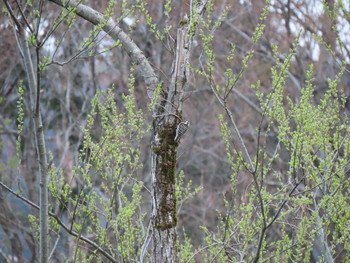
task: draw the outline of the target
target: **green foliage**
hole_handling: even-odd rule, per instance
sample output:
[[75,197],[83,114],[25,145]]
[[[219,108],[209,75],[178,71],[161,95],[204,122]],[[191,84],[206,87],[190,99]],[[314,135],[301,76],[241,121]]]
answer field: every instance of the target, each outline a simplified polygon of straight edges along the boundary
[[[118,232],[114,232],[118,237],[119,240],[118,245],[118,250],[121,251],[121,256],[125,261],[130,260],[130,255],[134,255],[136,261],[135,249],[135,245],[139,245],[142,238],[142,232],[141,227],[136,225],[133,222],[135,215],[137,215],[140,203],[141,203],[141,192],[142,184],[138,183],[134,185],[133,190],[132,201],[128,201],[127,197],[121,193],[121,198],[124,204],[124,206],[120,208],[118,215],[114,221],[110,221],[112,225],[118,226]],[[144,216],[141,216],[137,219],[142,220]]]
[[17,111],[18,109],[17,118],[17,129],[18,133],[16,143],[16,155],[18,159],[18,165],[22,164],[21,163],[21,144],[22,140],[21,138],[23,130],[24,124],[24,110],[23,108],[24,90],[22,86],[23,85],[23,81],[20,81],[18,87],[18,92]]
[[[228,96],[236,86],[239,80],[243,77],[244,73],[248,67],[248,63],[253,57],[255,53],[255,46],[262,37],[265,27],[264,21],[266,20],[268,15],[270,2],[268,0],[266,5],[263,9],[259,19],[259,24],[257,25],[252,37],[252,45],[242,60],[241,70],[236,75],[230,66],[225,71],[225,77],[226,81],[224,86],[216,85],[216,80],[214,74],[214,65],[216,61],[215,51],[212,42],[215,36],[216,29],[220,27],[225,19],[230,8],[230,6],[225,7],[217,19],[214,22],[211,17],[213,6],[213,1],[209,1],[207,5],[207,15],[206,19],[198,17],[201,27],[199,31],[199,36],[203,42],[203,50],[206,56],[206,62],[201,69],[196,69],[195,72],[200,75],[205,76],[212,87],[213,90],[219,98],[224,101],[226,100]],[[231,43],[231,47],[227,56],[227,61],[232,63],[234,63],[235,47],[234,43]]]
[[[206,236],[202,254],[206,262],[310,262],[311,251],[322,230],[315,221],[320,219],[322,228],[333,230],[325,234],[331,250],[337,247],[348,249],[347,245],[349,225],[349,204],[346,200],[349,193],[349,186],[346,174],[348,170],[348,161],[350,156],[349,137],[349,119],[344,115],[346,96],[338,87],[348,62],[341,61],[340,69],[335,78],[327,81],[328,88],[323,97],[315,97],[315,89],[313,74],[314,66],[310,65],[306,75],[305,84],[296,97],[291,97],[286,88],[288,72],[298,48],[300,31],[293,45],[287,54],[280,54],[277,45],[271,45],[274,54],[275,64],[271,69],[271,89],[263,90],[259,81],[250,87],[256,91],[262,113],[262,120],[257,123],[258,139],[253,172],[249,172],[240,152],[235,146],[229,125],[221,114],[219,117],[222,139],[225,145],[226,154],[232,170],[231,181],[232,200],[225,200],[226,213],[223,217],[219,212],[220,223],[215,233],[203,227]],[[247,52],[241,63],[241,70],[237,75],[230,67],[225,71],[225,86],[217,85],[214,77],[216,57],[212,44],[213,36],[201,29],[199,34],[203,42],[204,51],[207,57],[205,66],[200,70],[195,70],[198,74],[206,77],[217,97],[226,106],[228,95],[244,75],[254,54],[254,46]],[[269,138],[261,135],[262,123],[265,125],[264,132],[275,131],[278,142],[274,155],[269,155],[265,148]],[[255,45],[262,36],[268,11],[267,5],[263,11],[252,38]],[[249,177],[253,183],[246,189],[243,198],[237,186],[238,175]],[[289,159],[287,171],[274,170],[279,160],[279,150]],[[236,48],[232,43],[227,60],[234,63]],[[331,55],[335,55],[334,51],[321,37],[313,36],[328,49]],[[335,22],[337,18],[334,10],[329,10],[329,15]],[[204,28],[209,28],[205,21],[201,23]],[[266,181],[275,182],[274,186],[269,185]],[[280,235],[274,235],[273,231],[278,231]],[[341,8],[341,3],[335,6]]]
[[49,179],[48,187],[49,191],[54,199],[55,197],[58,202],[66,202],[63,200],[67,200],[70,193],[69,188],[64,189],[64,181],[63,172],[62,170],[58,171],[57,170],[55,166],[53,164],[51,159],[48,171]]
[[233,173],[231,177],[231,181],[232,185],[236,185],[236,180],[235,176],[236,174],[244,164],[244,161],[242,157],[242,153],[238,152],[236,148],[232,148],[231,141],[232,143],[232,135],[227,123],[224,120],[224,119],[223,115],[219,115],[220,127],[220,134],[225,144],[226,155],[229,162],[231,166]]
[[169,15],[172,9],[171,5],[172,1],[173,0],[166,0],[164,6],[164,13],[168,18],[169,16]]
[[[127,261],[137,261],[143,240],[143,219],[145,215],[141,213],[140,208],[143,184],[137,178],[137,172],[141,167],[140,158],[140,141],[147,130],[144,126],[144,119],[142,111],[136,108],[134,95],[134,78],[131,73],[129,80],[129,89],[123,96],[123,108],[118,107],[115,98],[114,87],[105,92],[98,90],[91,103],[93,108],[87,119],[87,124],[84,130],[84,138],[80,156],[80,164],[74,168],[72,180],[77,180],[83,183],[78,190],[70,187],[68,182],[63,182],[62,171],[57,173],[52,165],[50,171],[50,182],[49,187],[52,197],[58,199],[61,212],[66,211],[73,220],[72,229],[82,235],[93,235],[100,246],[108,250],[114,248],[116,260]],[[75,249],[75,258],[82,262],[88,262],[97,256],[78,246]]]
[[262,12],[259,18],[259,21],[261,21],[256,27],[254,32],[253,35],[252,39],[254,43],[257,43],[262,36],[263,32],[264,32],[265,26],[264,22],[267,18],[267,17],[269,10],[270,1],[266,1],[266,4],[262,11]]
[[183,244],[177,244],[177,247],[179,247],[179,252],[178,254],[179,258],[179,262],[183,263],[187,262],[185,263],[195,263],[194,259],[193,258],[193,251],[192,253],[193,248],[190,242],[190,239],[186,237]]
[[46,70],[47,66],[51,64],[52,60],[51,57],[48,57],[44,56],[43,62],[39,62],[38,69],[38,70],[42,72]]
[[[164,40],[165,36],[163,32],[162,32],[157,28],[157,24],[153,22],[153,19],[148,9],[147,8],[148,3],[144,0],[136,0],[135,6],[138,11],[140,14],[141,15],[145,17],[146,21],[146,22],[149,27],[150,32],[153,33],[158,40]],[[167,2],[165,3],[166,7],[166,11],[170,10],[169,2]],[[165,30],[165,32],[169,31],[169,28]]]
[[157,86],[157,87],[153,93],[153,95],[151,99],[151,101],[148,107],[148,109],[151,113],[153,111],[156,105],[158,100],[160,97],[160,95],[163,89],[163,84],[161,81]]
[[28,219],[30,223],[32,230],[32,231],[34,234],[34,236],[37,242],[39,243],[40,234],[39,225],[39,219],[33,215],[29,214],[28,217]]
[[207,228],[203,227],[202,228],[206,235],[205,240],[205,247],[206,249],[204,255],[204,262],[220,262],[224,263],[229,261],[229,259],[225,251],[224,243],[224,242],[221,241],[221,236],[217,236],[213,233],[210,232]]
[[186,200],[190,199],[195,196],[198,192],[202,190],[203,189],[202,185],[195,188],[192,187],[192,180],[189,180],[186,185],[184,181],[185,175],[183,171],[181,171],[179,175],[176,179],[175,188],[175,193],[178,207],[178,211]]

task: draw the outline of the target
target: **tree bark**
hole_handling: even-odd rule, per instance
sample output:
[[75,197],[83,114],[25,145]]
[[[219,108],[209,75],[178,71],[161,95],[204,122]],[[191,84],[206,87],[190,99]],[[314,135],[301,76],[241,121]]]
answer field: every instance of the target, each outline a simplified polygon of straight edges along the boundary
[[18,36],[19,46],[22,52],[30,93],[31,106],[34,122],[35,132],[34,130],[39,166],[40,190],[40,262],[44,263],[48,262],[48,191],[48,173],[47,166],[46,147],[45,143],[43,126],[40,109],[40,105],[38,93],[38,87],[35,73],[28,43],[24,30],[21,26],[18,30]]
[[190,38],[188,32],[185,28],[179,28],[177,34],[177,38],[176,57],[173,69],[173,73],[167,94],[167,98],[158,105],[156,110],[157,116],[154,120],[154,139],[152,145],[152,166],[151,166],[153,197],[152,207],[153,239],[153,262],[177,262],[176,243],[177,236],[176,231],[177,218],[176,213],[175,181],[176,179],[176,155],[178,143],[174,141],[177,124],[181,121],[182,111],[181,113],[183,92],[187,86],[188,64],[190,49]]
[[[317,232],[315,238],[315,243],[314,245],[316,249],[322,256],[325,263],[334,263],[334,259],[333,258],[328,244],[327,237],[324,232],[324,231],[319,214],[318,214],[316,218],[316,226]],[[317,257],[319,256],[318,254]]]

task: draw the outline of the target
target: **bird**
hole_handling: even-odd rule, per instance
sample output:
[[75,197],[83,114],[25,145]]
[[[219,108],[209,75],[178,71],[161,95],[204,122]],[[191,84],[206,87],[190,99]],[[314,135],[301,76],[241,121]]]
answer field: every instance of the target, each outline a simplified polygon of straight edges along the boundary
[[174,140],[175,142],[179,142],[181,138],[186,132],[190,124],[190,122],[186,120],[187,121],[181,122],[179,123],[176,128],[176,134]]

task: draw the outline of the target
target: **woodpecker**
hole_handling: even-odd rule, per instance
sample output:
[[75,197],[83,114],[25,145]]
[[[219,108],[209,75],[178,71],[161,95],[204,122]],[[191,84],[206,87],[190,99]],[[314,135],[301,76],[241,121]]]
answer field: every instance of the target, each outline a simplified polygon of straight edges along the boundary
[[175,142],[179,142],[181,138],[186,132],[190,124],[190,122],[189,121],[185,121],[180,123],[177,125],[176,131],[176,135],[174,139]]

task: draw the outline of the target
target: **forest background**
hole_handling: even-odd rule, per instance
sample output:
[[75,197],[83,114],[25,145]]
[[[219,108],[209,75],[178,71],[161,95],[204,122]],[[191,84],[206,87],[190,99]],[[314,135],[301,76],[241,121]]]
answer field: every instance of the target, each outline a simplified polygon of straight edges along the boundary
[[[197,1],[193,0],[75,1],[5,1],[1,2],[0,37],[0,185],[0,262],[350,262],[349,138],[350,82],[349,66],[350,44],[350,1],[255,0],[251,1],[226,0]],[[186,133],[179,142],[174,140],[178,124],[189,120],[190,124]]]

